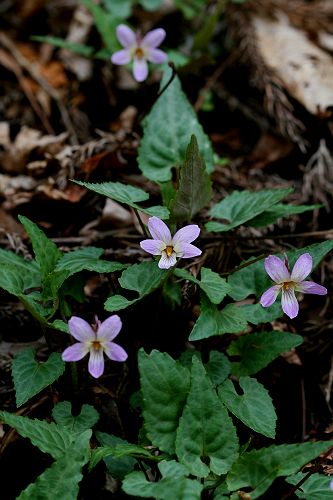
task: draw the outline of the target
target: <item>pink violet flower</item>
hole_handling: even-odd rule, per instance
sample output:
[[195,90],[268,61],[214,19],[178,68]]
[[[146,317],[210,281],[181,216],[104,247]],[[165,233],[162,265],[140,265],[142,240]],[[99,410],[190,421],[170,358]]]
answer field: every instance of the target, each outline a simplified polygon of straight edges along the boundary
[[122,325],[121,318],[117,315],[112,315],[101,323],[96,317],[96,325],[91,326],[84,320],[76,316],[72,316],[68,323],[70,333],[78,342],[67,348],[62,354],[62,360],[71,362],[80,360],[88,353],[90,353],[88,368],[89,373],[95,378],[100,377],[104,371],[104,352],[110,360],[121,362],[126,360],[128,356],[125,350],[120,346],[112,341],[120,332]]
[[263,293],[260,300],[261,305],[266,308],[274,303],[280,291],[282,292],[282,298],[281,303],[283,311],[292,319],[296,317],[299,311],[299,306],[295,295],[295,291],[306,294],[327,295],[327,289],[319,284],[309,281],[303,281],[310,273],[312,269],[312,256],[308,253],[304,253],[297,259],[291,272],[290,273],[287,257],[283,260],[275,256],[271,255],[266,258],[264,263],[266,272],[276,284]]
[[153,239],[148,239],[141,241],[140,245],[143,250],[153,255],[161,255],[161,259],[159,260],[158,267],[162,269],[168,269],[176,264],[177,258],[189,258],[197,256],[202,253],[200,249],[191,244],[199,235],[201,229],[196,225],[188,225],[177,231],[172,238],[169,228],[162,220],[157,217],[151,217],[148,221],[148,228]]
[[125,65],[129,63],[133,60],[133,73],[134,79],[138,82],[144,81],[148,75],[148,66],[147,61],[157,64],[161,64],[167,60],[167,54],[159,49],[156,48],[161,44],[166,35],[165,29],[159,28],[150,31],[142,38],[140,34],[133,31],[127,26],[123,24],[117,26],[116,31],[117,37],[120,43],[124,48],[114,53],[111,58],[112,63],[118,65]]

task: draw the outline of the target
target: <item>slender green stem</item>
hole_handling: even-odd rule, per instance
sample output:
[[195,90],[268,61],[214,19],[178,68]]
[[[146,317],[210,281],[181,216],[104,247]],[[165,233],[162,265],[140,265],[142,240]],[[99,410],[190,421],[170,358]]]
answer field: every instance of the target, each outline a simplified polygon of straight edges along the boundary
[[140,217],[137,209],[135,208],[133,208],[135,214],[142,230],[144,235],[149,238],[150,238],[150,236],[147,231],[147,230]]

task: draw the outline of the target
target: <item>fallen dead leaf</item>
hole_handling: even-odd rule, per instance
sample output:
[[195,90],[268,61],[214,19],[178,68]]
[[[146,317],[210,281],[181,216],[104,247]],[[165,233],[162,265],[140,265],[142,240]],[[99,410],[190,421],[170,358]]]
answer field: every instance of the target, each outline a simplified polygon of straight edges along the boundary
[[276,20],[269,19],[256,16],[252,19],[257,39],[258,47],[266,65],[274,71],[283,83],[289,94],[299,101],[310,113],[317,114],[324,111],[333,104],[333,60],[332,56],[316,45],[308,38],[305,32],[291,25],[286,15],[280,12]]

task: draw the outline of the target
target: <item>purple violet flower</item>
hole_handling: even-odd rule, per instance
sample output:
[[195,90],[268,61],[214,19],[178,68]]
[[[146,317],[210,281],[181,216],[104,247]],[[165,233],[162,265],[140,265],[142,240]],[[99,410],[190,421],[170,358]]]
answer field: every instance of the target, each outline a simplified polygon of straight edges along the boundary
[[202,253],[200,249],[191,244],[199,235],[201,229],[196,225],[188,225],[177,231],[172,238],[169,228],[162,220],[157,217],[151,217],[148,221],[148,228],[153,239],[148,239],[141,241],[140,245],[142,249],[151,254],[156,255],[161,255],[161,259],[159,260],[158,267],[162,269],[168,269],[176,264],[176,258],[189,258],[197,256]]
[[84,320],[78,317],[72,316],[68,323],[70,333],[78,342],[67,348],[62,354],[62,360],[71,362],[81,360],[89,351],[90,355],[88,365],[88,370],[91,375],[96,378],[100,377],[103,373],[104,369],[104,352],[110,360],[122,362],[126,360],[128,356],[124,349],[120,346],[112,341],[120,332],[122,325],[121,318],[117,315],[112,315],[101,323],[96,317],[96,324],[92,327]]
[[283,260],[273,255],[268,256],[265,260],[265,268],[267,273],[276,284],[265,291],[261,297],[260,302],[263,307],[268,307],[274,303],[280,291],[282,292],[282,298],[281,303],[283,311],[292,319],[296,317],[299,311],[299,306],[295,295],[295,291],[312,294],[323,295],[327,295],[327,289],[319,284],[309,281],[303,281],[310,273],[312,269],[312,256],[308,253],[303,253],[297,260],[291,272],[289,271],[289,267],[287,257]]
[[133,73],[134,79],[138,82],[144,81],[148,75],[148,66],[147,61],[158,64],[164,63],[167,59],[167,54],[156,48],[161,44],[166,35],[165,29],[159,28],[150,31],[142,38],[140,34],[133,31],[127,26],[123,24],[117,25],[116,32],[120,44],[125,48],[114,53],[111,58],[112,63],[118,65],[125,65],[129,63],[133,60]]

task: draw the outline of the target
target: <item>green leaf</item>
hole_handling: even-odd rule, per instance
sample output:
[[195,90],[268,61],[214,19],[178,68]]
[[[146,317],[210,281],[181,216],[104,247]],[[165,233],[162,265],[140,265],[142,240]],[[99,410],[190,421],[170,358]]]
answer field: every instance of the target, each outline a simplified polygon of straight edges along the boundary
[[111,273],[126,268],[126,265],[115,262],[110,262],[99,258],[104,253],[104,249],[93,247],[86,247],[75,250],[66,254],[58,261],[52,276],[52,289],[55,295],[65,281],[69,277],[84,270],[99,273]]
[[233,382],[228,379],[218,388],[218,395],[227,408],[232,413],[247,426],[256,432],[260,433],[270,438],[275,438],[276,422],[277,418],[273,404],[268,392],[258,381],[249,377],[240,377],[239,384],[242,391],[242,395],[237,394]]
[[253,227],[261,227],[276,223],[280,219],[287,216],[296,214],[300,214],[320,207],[323,205],[299,205],[281,204],[277,203],[272,207],[247,222],[246,225]]
[[264,308],[260,303],[252,304],[246,304],[239,306],[244,314],[244,316],[249,323],[256,325],[263,323],[271,322],[280,317],[281,317],[282,313],[281,304],[279,300],[272,305],[268,308]]
[[52,322],[47,324],[47,327],[53,329],[60,331],[64,333],[69,333],[69,329],[68,324],[63,321],[64,320],[59,320],[57,319]]
[[162,4],[163,0],[139,0],[138,2],[145,10],[149,11],[153,11],[159,9]]
[[127,307],[137,302],[157,288],[159,287],[166,275],[165,270],[160,270],[154,260],[133,265],[124,271],[119,281],[120,285],[125,289],[135,291],[139,293],[139,297],[132,300],[129,300],[120,295],[116,295],[109,297],[105,303],[105,309],[108,311],[116,311]]
[[40,475],[34,483],[29,485],[17,498],[17,500],[53,500],[57,499],[68,500],[77,500],[79,491],[79,483],[82,479],[82,475],[81,471],[83,466],[87,463],[89,454],[89,442],[91,435],[91,431],[87,430],[83,434],[79,435],[63,455],[47,469],[44,473]]
[[180,419],[176,442],[176,453],[179,459],[194,476],[206,477],[211,471],[219,475],[227,473],[238,455],[238,441],[235,428],[225,408],[217,396],[212,384],[200,360],[195,355],[192,359],[191,386],[183,413]]
[[16,296],[26,293],[25,291],[33,288],[37,288],[41,286],[41,279],[39,265],[34,261],[28,261],[12,252],[0,249],[0,287],[12,294]]
[[87,404],[83,404],[79,415],[75,416],[72,415],[72,404],[67,401],[63,401],[56,404],[52,411],[52,415],[57,424],[67,428],[72,434],[79,434],[83,432],[88,429],[92,428],[97,422],[99,418],[99,414],[91,405]]
[[162,479],[157,482],[148,482],[143,472],[132,472],[123,480],[122,489],[129,495],[133,495],[134,497],[153,498],[157,500],[168,500],[172,499],[183,500],[200,500],[201,496],[201,492],[204,486],[195,480],[186,478],[185,476],[187,472],[185,468],[182,468],[182,465],[174,461],[162,461],[158,466],[162,474]]
[[169,212],[167,208],[163,207],[159,207],[143,208],[136,203],[149,200],[149,194],[139,188],[130,185],[126,185],[119,182],[114,182],[92,183],[72,180],[77,184],[102,195],[129,206],[144,213],[157,216],[163,219],[167,219],[169,216]]
[[191,140],[186,150],[184,163],[181,164],[179,175],[179,184],[175,196],[170,205],[171,214],[171,218],[177,221],[184,222],[190,222],[197,213],[211,201],[212,189],[210,177],[206,170],[205,161],[201,158],[196,137],[192,135]]
[[100,6],[96,4],[93,0],[82,0],[82,3],[91,13],[93,15],[96,26],[102,38],[105,45],[110,52],[111,53],[117,50],[118,44],[115,33],[116,31],[116,27],[121,19],[113,14],[107,11]]
[[218,351],[210,351],[209,362],[205,366],[206,371],[212,382],[216,386],[220,385],[229,375],[231,372],[231,364],[228,358],[222,353]]
[[[206,164],[207,172],[211,173],[214,169],[213,152],[209,139],[203,130],[191,105],[182,90],[177,75],[156,102],[143,123],[144,134],[140,144],[138,161],[140,169],[147,178],[157,182],[166,182],[172,178],[171,167],[178,167],[183,163],[187,146],[192,135],[196,136],[200,152]],[[171,70],[166,70],[161,85],[161,89],[165,87],[171,76]]]
[[186,18],[191,19],[197,15],[201,14],[202,15],[203,15],[203,11],[207,5],[205,0],[192,0],[185,2],[183,1],[185,0],[173,0],[175,1],[175,5],[181,10]]
[[52,353],[46,362],[37,362],[34,357],[35,351],[33,348],[27,348],[18,353],[14,358],[12,365],[12,372],[16,395],[16,403],[18,407],[26,402],[60,377],[63,373],[65,368],[65,364],[59,353]]
[[194,276],[184,269],[175,269],[174,275],[180,278],[188,280],[196,284],[204,291],[211,302],[215,304],[219,304],[227,294],[230,290],[230,287],[224,278],[220,277],[219,274],[214,272],[210,269],[202,267],[200,280],[194,277]]
[[12,427],[22,436],[30,439],[31,443],[39,448],[42,452],[50,454],[54,459],[57,459],[67,452],[68,449],[76,437],[67,429],[54,423],[50,423],[36,419],[30,419],[26,417],[18,416],[4,411],[0,411],[0,418],[3,422]]
[[[132,471],[134,467],[137,462],[133,457],[126,455],[116,458],[111,455],[107,456],[104,456],[103,459],[107,467],[108,471],[114,478],[119,479],[123,479],[125,475]],[[96,434],[97,439],[102,446],[104,447],[108,446],[114,448],[119,444],[131,444],[126,441],[116,436],[112,435],[102,432],[97,431]],[[92,464],[90,464],[90,468],[92,468]]]
[[115,446],[104,446],[94,449],[91,456],[90,465],[90,469],[96,466],[101,460],[111,456],[115,458],[122,458],[127,456],[131,456],[136,457],[142,459],[148,459],[156,461],[159,460],[155,455],[153,455],[143,447],[136,445],[123,442]]
[[[296,496],[301,499],[308,500],[332,500],[332,491],[330,485],[332,478],[319,473],[315,473],[306,479],[306,480],[295,492]],[[296,485],[307,475],[301,472],[285,479],[289,484]]]
[[17,216],[24,227],[31,240],[34,253],[35,254],[36,260],[40,267],[42,278],[42,283],[46,281],[49,275],[54,269],[58,261],[62,256],[63,254],[51,240],[47,238],[44,232],[34,223],[24,216]]
[[237,227],[252,219],[266,210],[292,192],[294,190],[287,189],[262,190],[257,192],[243,191],[235,191],[230,195],[227,196],[221,201],[212,207],[209,214],[213,217],[223,219],[229,221],[226,223],[212,222],[208,222],[205,226],[208,231],[217,232],[223,232],[228,231]]
[[247,487],[252,487],[251,496],[251,500],[254,500],[261,497],[277,477],[286,476],[296,473],[301,467],[329,448],[330,442],[308,442],[300,444],[274,445],[270,447],[243,453],[233,466],[227,477],[227,483],[230,491],[235,491]]
[[133,0],[103,0],[104,3],[107,10],[114,16],[120,19],[124,20],[129,17],[131,13],[132,1]]
[[190,376],[189,371],[178,362],[172,359],[168,354],[159,352],[154,349],[149,356],[142,350],[140,350],[138,356],[140,376],[143,398],[143,413],[146,431],[153,444],[162,450],[171,454],[175,452],[175,439],[179,421],[187,395],[190,383]]
[[[251,294],[255,294],[258,298],[267,288],[271,287],[271,281],[264,269],[264,261],[260,260],[231,274],[228,279],[228,282],[231,287],[231,291],[229,294],[235,301],[243,300]],[[315,269],[320,262],[333,248],[333,240],[329,240],[321,243],[314,244],[303,248],[286,252],[291,268],[300,255],[307,252],[310,253],[313,259],[313,269]],[[281,253],[275,255],[282,257]]]
[[78,43],[70,42],[61,38],[52,36],[31,36],[31,40],[49,44],[55,47],[67,49],[72,51],[84,57],[89,57],[93,56],[95,51],[94,47],[92,47]]
[[231,343],[227,351],[229,356],[240,356],[242,361],[232,363],[232,373],[238,376],[245,376],[254,374],[268,365],[268,364],[282,353],[290,350],[300,345],[303,341],[302,337],[292,333],[275,331],[269,332],[261,332],[242,335]]
[[192,330],[189,337],[189,341],[201,340],[216,335],[221,335],[227,333],[237,333],[245,330],[247,326],[247,322],[244,316],[242,309],[234,304],[229,304],[221,310],[218,310],[216,306],[208,301],[205,297],[202,297],[201,306],[201,313]]

